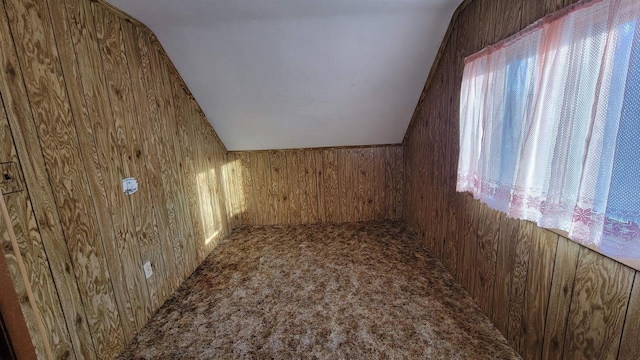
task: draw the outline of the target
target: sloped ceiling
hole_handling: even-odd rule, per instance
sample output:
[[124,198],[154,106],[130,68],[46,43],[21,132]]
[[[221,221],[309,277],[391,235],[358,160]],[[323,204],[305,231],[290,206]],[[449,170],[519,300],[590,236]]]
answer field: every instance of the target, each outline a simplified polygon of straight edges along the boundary
[[451,16],[462,0],[109,0],[116,6],[144,23],[154,31],[221,138],[229,150],[251,150],[397,143],[401,142]]

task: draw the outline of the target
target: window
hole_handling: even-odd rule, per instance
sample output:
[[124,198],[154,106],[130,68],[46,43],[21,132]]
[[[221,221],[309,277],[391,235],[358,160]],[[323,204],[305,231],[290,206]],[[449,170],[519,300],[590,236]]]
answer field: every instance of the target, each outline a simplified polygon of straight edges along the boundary
[[534,221],[540,226],[566,231],[571,239],[596,249],[606,255],[640,264],[640,23],[640,2],[633,0],[602,0],[583,2],[546,17],[517,34],[466,59],[461,92],[460,127],[460,149],[457,190],[470,192],[480,200],[512,217]]

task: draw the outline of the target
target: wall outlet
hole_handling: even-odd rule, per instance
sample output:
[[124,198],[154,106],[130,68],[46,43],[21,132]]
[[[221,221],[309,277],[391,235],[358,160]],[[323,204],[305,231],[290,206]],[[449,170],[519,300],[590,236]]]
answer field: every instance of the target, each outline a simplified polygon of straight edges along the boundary
[[151,277],[153,274],[153,272],[151,264],[148,260],[143,266],[144,272],[147,279]]

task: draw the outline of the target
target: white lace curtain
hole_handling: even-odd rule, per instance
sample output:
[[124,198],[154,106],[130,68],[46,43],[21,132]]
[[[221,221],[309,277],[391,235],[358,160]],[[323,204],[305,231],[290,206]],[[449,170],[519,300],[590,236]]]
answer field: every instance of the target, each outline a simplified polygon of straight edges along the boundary
[[543,19],[517,34],[466,59],[461,91],[460,128],[460,150],[457,190],[470,192],[478,199],[512,217],[534,221],[543,227],[567,231],[570,238],[615,258],[640,259],[640,0],[602,0],[581,2]]

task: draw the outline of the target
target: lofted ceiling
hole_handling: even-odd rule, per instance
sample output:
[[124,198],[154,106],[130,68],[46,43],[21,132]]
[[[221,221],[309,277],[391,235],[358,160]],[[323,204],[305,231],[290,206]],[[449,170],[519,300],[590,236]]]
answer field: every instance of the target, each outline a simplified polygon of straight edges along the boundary
[[114,5],[146,24],[155,33],[219,135],[229,150],[247,150],[401,143],[452,13],[462,0],[127,0],[108,0]]

